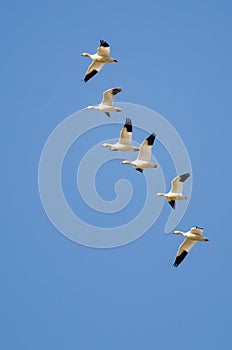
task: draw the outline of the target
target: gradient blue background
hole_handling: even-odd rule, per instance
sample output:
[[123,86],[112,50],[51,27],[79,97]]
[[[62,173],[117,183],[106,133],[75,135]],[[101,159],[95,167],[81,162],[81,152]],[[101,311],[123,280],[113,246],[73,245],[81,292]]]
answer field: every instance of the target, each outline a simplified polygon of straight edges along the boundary
[[[231,69],[231,15],[232,5],[230,1],[142,1],[133,3],[101,1],[96,2],[74,1],[22,1],[0,1],[1,52],[0,61],[1,76],[2,162],[2,190],[1,279],[0,348],[5,349],[43,350],[58,349],[178,349],[184,347],[191,349],[229,349],[232,316],[231,309],[231,192]],[[157,223],[142,238],[124,247],[106,250],[87,248],[74,243],[63,236],[52,226],[41,205],[37,183],[38,163],[44,143],[54,128],[69,115],[88,105],[99,102],[103,89],[122,85],[123,90],[117,101],[137,103],[155,110],[167,118],[180,134],[190,154],[194,176],[193,192],[189,208],[177,229],[187,230],[194,225],[204,226],[204,235],[211,239],[210,244],[199,244],[178,268],[174,269],[172,265],[181,238],[163,234],[165,221],[170,211],[167,204]],[[81,81],[89,63],[89,59],[78,56],[82,51],[95,52],[99,39],[106,39],[112,46],[111,56],[119,59],[119,63],[105,66],[100,74],[85,84]],[[167,182],[174,175],[172,171],[167,171]]]

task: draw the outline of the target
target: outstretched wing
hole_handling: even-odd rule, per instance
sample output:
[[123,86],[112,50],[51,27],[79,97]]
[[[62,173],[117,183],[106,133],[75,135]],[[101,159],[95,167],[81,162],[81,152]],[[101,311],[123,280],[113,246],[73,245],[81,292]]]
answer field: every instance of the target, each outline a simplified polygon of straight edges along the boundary
[[203,235],[203,228],[198,227],[196,226],[197,227],[192,227],[190,231],[190,233],[192,233],[196,235],[201,236]]
[[149,137],[146,138],[140,146],[139,151],[138,158],[137,158],[138,160],[150,162],[151,158],[152,147],[156,136],[153,132]]
[[119,143],[122,144],[131,145],[132,137],[132,124],[131,119],[127,118],[126,117],[126,121],[121,131],[120,136]]
[[106,90],[103,94],[103,99],[101,103],[105,105],[112,106],[112,105],[114,101],[114,96],[123,90],[121,89],[123,88],[114,88]]
[[179,176],[178,176],[172,180],[172,185],[171,192],[173,193],[182,194],[183,185],[184,181],[191,175],[188,173],[184,173],[186,174],[183,174]]
[[84,81],[87,82],[89,80],[101,70],[104,65],[105,64],[98,61],[94,60],[90,65],[88,68],[88,69],[85,76]]
[[196,241],[191,240],[187,238],[186,238],[182,244],[179,247],[174,264],[173,263],[174,267],[176,267],[184,260],[188,253],[191,249],[196,243]]
[[99,56],[108,57],[110,56],[110,48],[109,44],[105,41],[104,40],[100,40],[100,44],[98,48],[97,53]]

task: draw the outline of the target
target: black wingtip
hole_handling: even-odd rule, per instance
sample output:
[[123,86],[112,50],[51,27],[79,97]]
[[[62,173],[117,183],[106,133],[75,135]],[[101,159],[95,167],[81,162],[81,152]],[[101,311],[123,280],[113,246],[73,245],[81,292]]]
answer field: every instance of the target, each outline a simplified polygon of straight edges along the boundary
[[100,46],[107,47],[109,47],[109,44],[105,41],[101,39],[100,40]]
[[168,202],[173,209],[175,209],[175,200],[172,200],[168,201]]
[[156,137],[156,135],[157,134],[153,133],[152,134],[148,136],[146,140],[147,140],[147,144],[150,146],[152,146]]
[[122,88],[112,88],[112,94],[115,95],[121,92],[122,90]]
[[98,73],[98,71],[96,70],[94,70],[88,74],[87,73],[84,79],[85,83]]
[[127,130],[127,132],[132,132],[132,123],[131,119],[127,118],[126,117],[126,121],[124,125],[124,126]]
[[143,173],[143,169],[139,168],[135,168],[136,170],[142,173]]
[[187,178],[188,180],[188,178],[190,175],[190,173],[187,173],[180,175],[179,180],[181,182],[184,182]]
[[174,267],[178,267],[180,263],[184,260],[188,253],[188,252],[184,250],[179,256],[177,256],[173,265]]

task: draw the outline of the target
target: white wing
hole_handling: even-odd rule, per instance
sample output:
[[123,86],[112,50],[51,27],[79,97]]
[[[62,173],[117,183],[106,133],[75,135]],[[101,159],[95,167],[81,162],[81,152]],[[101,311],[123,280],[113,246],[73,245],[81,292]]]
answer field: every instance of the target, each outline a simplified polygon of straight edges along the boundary
[[140,146],[139,151],[138,158],[136,159],[143,161],[150,162],[151,158],[151,156],[152,146],[149,146],[145,144],[144,145],[144,141],[143,144]]
[[121,131],[120,136],[119,143],[122,144],[131,145],[132,139],[132,125],[131,120],[127,118],[125,123]]
[[153,132],[147,139],[146,138],[140,146],[139,151],[138,158],[136,159],[143,161],[150,162],[151,158],[152,147],[156,136]]
[[178,176],[172,180],[172,185],[171,192],[173,193],[182,194],[183,184],[183,182],[191,175],[188,173],[184,174],[183,174],[179,176]]
[[196,241],[191,240],[187,238],[186,238],[182,244],[179,247],[174,264],[175,268],[176,267],[184,260],[188,253],[191,249],[196,243]]
[[188,238],[186,238],[183,243],[179,246],[179,251],[178,249],[177,256],[178,256],[184,251],[185,251],[189,252],[194,245],[195,245],[197,241],[192,240]]
[[190,231],[190,233],[200,236],[204,235],[203,234],[203,228],[197,227],[192,227]]
[[101,103],[105,105],[112,106],[112,105],[114,101],[114,96],[118,93],[122,91],[122,89],[120,88],[114,88],[106,90],[103,94],[103,99]]
[[108,57],[110,56],[110,48],[109,44],[105,41],[104,40],[100,40],[100,46],[98,48],[97,53],[99,56]]
[[104,65],[105,64],[98,61],[94,60],[90,65],[88,68],[88,69],[85,76],[84,81],[86,82],[90,79],[101,70]]

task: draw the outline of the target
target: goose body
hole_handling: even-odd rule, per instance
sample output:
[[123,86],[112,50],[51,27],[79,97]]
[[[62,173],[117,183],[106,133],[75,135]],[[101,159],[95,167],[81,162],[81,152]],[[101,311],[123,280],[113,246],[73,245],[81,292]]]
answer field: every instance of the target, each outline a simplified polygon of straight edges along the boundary
[[127,118],[125,123],[121,131],[120,136],[120,137],[117,143],[113,144],[104,143],[102,146],[104,147],[108,147],[113,151],[138,151],[139,149],[140,148],[133,147],[131,143],[132,141],[132,124],[131,119],[129,119]]
[[151,157],[152,147],[156,136],[153,132],[151,135],[146,138],[140,146],[139,148],[139,152],[138,156],[136,160],[132,161],[125,160],[120,163],[122,164],[126,164],[130,165],[136,170],[142,173],[145,168],[157,168],[158,166],[157,164],[153,163],[151,163]]
[[170,191],[167,193],[157,193],[157,196],[161,196],[165,197],[168,202],[172,207],[174,210],[175,208],[175,201],[178,200],[187,200],[187,197],[183,196],[182,192],[183,188],[183,183],[187,180],[190,175],[189,173],[186,173],[176,177],[172,180],[172,185]]
[[122,88],[114,88],[106,90],[103,94],[103,98],[102,101],[99,105],[89,106],[85,109],[89,110],[93,109],[98,110],[104,112],[109,118],[110,116],[110,112],[121,112],[121,108],[115,107],[113,107],[114,97],[117,94],[122,91]]
[[94,76],[101,70],[105,63],[115,62],[119,62],[117,60],[110,57],[110,48],[109,44],[105,41],[104,40],[100,40],[100,44],[99,46],[96,54],[90,54],[85,52],[81,54],[81,56],[88,57],[93,61],[88,68],[88,69],[85,75],[84,80],[86,82],[92,78]]
[[196,226],[197,227],[192,227],[189,231],[185,232],[179,231],[174,231],[173,234],[179,234],[186,238],[185,239],[184,241],[179,247],[174,264],[173,263],[174,267],[177,267],[185,258],[193,246],[199,241],[205,241],[203,242],[209,241],[209,239],[205,237],[201,236],[203,235],[203,228],[198,227]]

